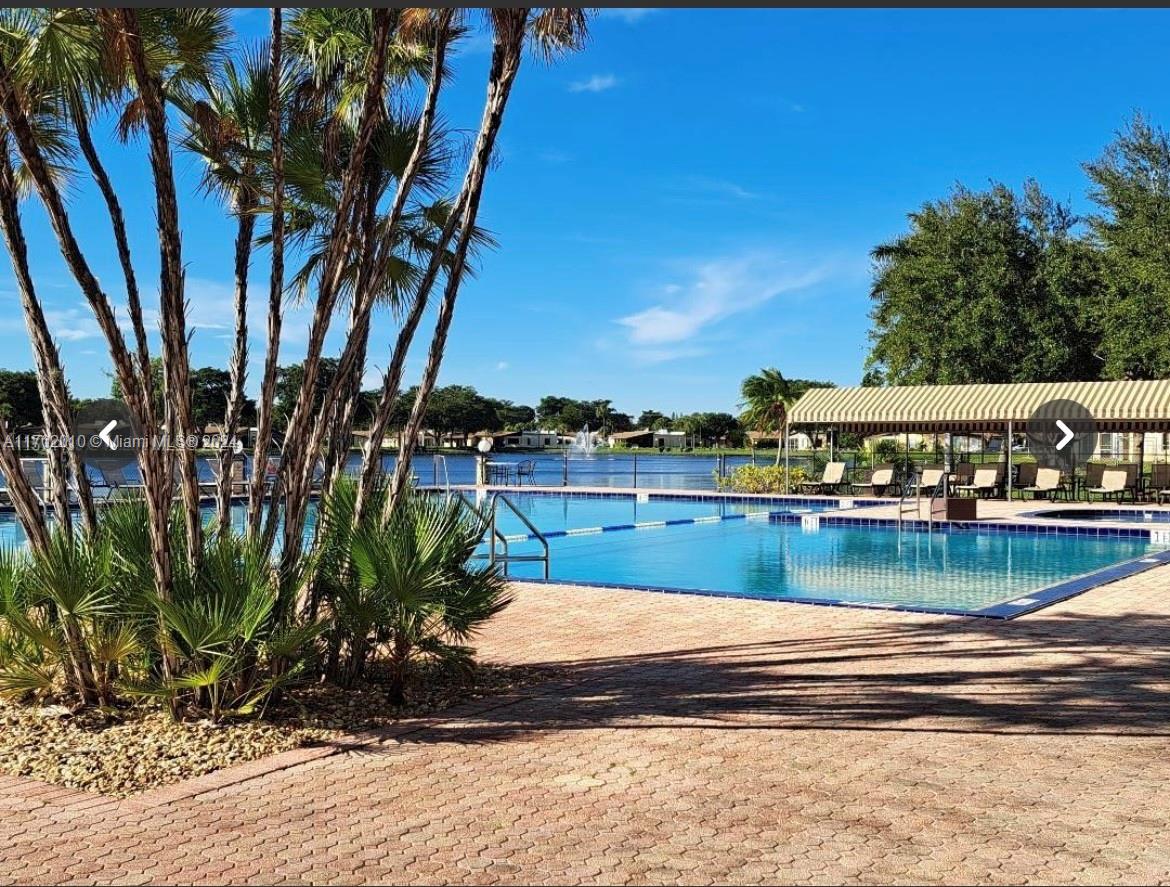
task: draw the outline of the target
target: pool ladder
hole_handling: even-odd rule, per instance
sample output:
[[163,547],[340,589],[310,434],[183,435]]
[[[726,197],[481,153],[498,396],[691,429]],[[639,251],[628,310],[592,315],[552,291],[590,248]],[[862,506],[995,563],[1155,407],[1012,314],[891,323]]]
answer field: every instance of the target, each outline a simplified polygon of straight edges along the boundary
[[[907,507],[907,501],[910,497],[910,491],[913,486],[913,505],[914,519],[918,520],[922,517],[920,508],[922,495],[921,475],[914,471],[903,486],[898,505],[897,524],[900,530]],[[937,498],[941,495],[945,498],[947,482],[947,476],[945,470],[930,493],[928,501],[928,532],[933,532],[934,504]]]
[[[492,493],[488,499],[486,508],[479,508],[464,492],[458,491],[458,498],[478,518],[484,522],[485,528],[484,536],[489,538],[489,552],[475,556],[480,559],[487,559],[491,565],[502,564],[502,574],[508,576],[508,565],[513,562],[537,562],[543,564],[543,579],[548,580],[550,576],[550,548],[546,537],[532,522],[507,496],[499,492]],[[541,554],[510,554],[508,537],[498,529],[497,514],[501,502],[529,531],[532,538],[539,542],[542,550]]]

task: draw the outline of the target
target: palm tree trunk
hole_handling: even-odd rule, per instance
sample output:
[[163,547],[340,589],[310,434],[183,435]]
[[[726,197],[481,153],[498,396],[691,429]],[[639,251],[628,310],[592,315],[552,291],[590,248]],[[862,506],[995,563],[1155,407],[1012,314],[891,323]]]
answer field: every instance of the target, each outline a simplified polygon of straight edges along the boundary
[[374,14],[374,32],[367,75],[365,95],[358,132],[342,181],[341,193],[322,266],[320,287],[309,331],[309,339],[303,364],[303,380],[290,418],[280,470],[284,503],[284,556],[287,561],[299,555],[317,449],[311,449],[312,440],[321,440],[314,430],[317,409],[316,394],[322,350],[339,291],[355,202],[364,191],[361,187],[365,157],[377,123],[382,117],[389,33],[393,16],[388,9],[375,9]]
[[0,418],[0,471],[3,475],[18,518],[34,551],[46,551],[49,545],[49,536],[43,513],[37,496],[23,472],[16,444],[8,429],[6,421]]
[[[119,199],[92,141],[85,109],[77,100],[71,114],[79,145],[106,204],[113,229],[117,251],[126,286],[128,310],[134,332],[139,371],[147,387],[152,384],[148,343],[140,295],[133,266],[124,216]],[[147,401],[153,410],[153,398]]]
[[192,565],[197,564],[202,548],[202,522],[199,485],[195,458],[196,446],[189,445],[195,436],[189,376],[189,359],[185,317],[184,280],[177,197],[170,152],[166,115],[161,96],[161,85],[148,67],[135,9],[122,8],[120,12],[128,51],[146,118],[155,191],[160,248],[160,296],[166,423],[175,436],[171,442],[177,446],[187,542],[187,556]]
[[257,403],[257,435],[253,449],[252,475],[249,496],[247,524],[249,534],[255,537],[260,533],[267,460],[271,442],[282,316],[284,257],[284,176],[282,122],[279,87],[282,64],[282,13],[278,6],[271,11],[270,86],[269,122],[272,156],[273,191],[272,196],[271,232],[272,259],[270,276],[265,363],[260,393]]
[[[107,342],[112,363],[125,400],[138,422],[152,433],[156,430],[149,422],[150,413],[147,394],[147,381],[138,373],[109,300],[92,271],[76,239],[58,186],[38,145],[31,125],[24,111],[7,69],[0,59],[0,103],[10,131],[42,202],[66,264],[94,313],[95,319]],[[169,511],[171,500],[171,478],[157,452],[149,446],[142,446],[138,454],[149,506],[152,561],[158,593],[166,598],[170,597],[171,571],[168,533]]]
[[[42,406],[45,447],[54,514],[58,526],[69,532],[72,524],[69,496],[69,470],[71,461],[77,468],[78,497],[86,530],[93,531],[96,521],[85,471],[72,444],[72,416],[63,368],[36,291],[28,262],[27,246],[20,217],[16,183],[7,137],[0,137],[0,224],[16,278],[26,325],[33,351],[38,390]],[[38,510],[37,521],[44,521]]]
[[222,437],[219,449],[219,475],[217,483],[218,519],[219,533],[224,534],[230,530],[231,506],[231,495],[233,480],[232,469],[235,452],[236,431],[243,412],[247,356],[247,287],[253,232],[255,223],[254,200],[244,194],[238,208],[239,217],[235,251],[235,341],[230,367],[230,388]]
[[510,93],[521,62],[527,10],[510,10],[506,19],[497,12],[497,20],[504,19],[497,29],[483,117],[473,154],[465,178],[460,201],[464,205],[457,244],[445,287],[423,377],[403,437],[385,510],[389,511],[403,492],[410,472],[412,455],[439,372],[478,210],[488,167]]
[[[332,432],[345,438],[347,451],[360,390],[361,373],[367,353],[371,312],[388,274],[395,236],[408,198],[428,149],[437,109],[454,10],[445,8],[438,13],[428,86],[412,152],[399,182],[389,214],[380,252],[372,241],[367,242],[367,257],[375,260],[376,266],[364,289],[360,287],[356,296],[350,336],[340,360],[335,386],[348,381],[349,386],[343,406],[337,413],[339,420]],[[458,214],[453,212],[432,257],[433,271],[427,270],[432,283],[420,288],[423,308],[440,266],[439,262],[454,231],[454,219]],[[372,451],[368,442],[363,455],[363,479],[367,473],[367,462],[380,469],[381,433]],[[380,432],[384,433],[400,379],[401,364],[393,379],[387,377],[390,386],[389,405],[380,421]],[[407,351],[422,312],[414,310],[420,301],[417,296],[403,328],[408,331],[406,346]],[[395,358],[405,350],[396,346]],[[341,470],[341,464],[334,464],[334,474]],[[332,400],[333,390],[327,393],[327,402]],[[361,491],[357,510],[361,511]]]

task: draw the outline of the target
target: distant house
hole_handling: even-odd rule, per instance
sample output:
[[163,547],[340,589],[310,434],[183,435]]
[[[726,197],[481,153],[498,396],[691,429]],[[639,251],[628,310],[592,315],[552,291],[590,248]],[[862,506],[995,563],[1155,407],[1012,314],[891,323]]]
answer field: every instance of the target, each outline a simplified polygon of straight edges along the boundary
[[[780,432],[762,432],[753,430],[747,432],[745,436],[750,447],[769,447],[774,448],[780,445],[781,437]],[[789,447],[793,450],[813,450],[813,440],[810,435],[803,432],[791,432],[789,436]]]
[[[566,443],[565,436],[553,430],[504,431],[491,432],[487,431],[479,432],[475,437],[481,439],[488,439],[492,440],[494,448],[539,449],[559,446]],[[571,436],[567,442],[573,442]]]
[[610,446],[642,447],[659,449],[682,448],[687,445],[687,436],[684,432],[665,429],[654,430],[650,429],[643,429],[633,431],[610,434],[609,441]]

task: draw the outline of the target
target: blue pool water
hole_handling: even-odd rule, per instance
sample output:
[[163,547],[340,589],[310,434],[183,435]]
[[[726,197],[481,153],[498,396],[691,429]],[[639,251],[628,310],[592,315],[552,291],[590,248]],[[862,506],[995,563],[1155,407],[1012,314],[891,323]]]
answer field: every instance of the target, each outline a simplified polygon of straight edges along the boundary
[[[656,589],[701,591],[776,600],[794,600],[975,613],[1017,600],[1070,579],[1162,551],[1144,538],[955,530],[950,532],[900,531],[890,526],[837,526],[824,523],[814,530],[795,520],[727,520],[723,521],[550,538],[550,579]],[[509,570],[514,577],[539,578],[541,565],[517,562]],[[511,544],[513,554],[536,554],[539,544],[530,541]]]
[[[792,497],[781,497],[765,499],[705,498],[688,499],[651,494],[641,496],[610,494],[599,496],[572,494],[541,494],[510,491],[505,496],[543,533],[677,520],[724,518],[739,516],[764,517],[770,513],[808,513],[837,507],[835,502],[830,503]],[[501,532],[507,534],[528,533],[527,529],[519,519],[506,508],[497,508],[497,525]],[[481,507],[487,504],[482,498]]]

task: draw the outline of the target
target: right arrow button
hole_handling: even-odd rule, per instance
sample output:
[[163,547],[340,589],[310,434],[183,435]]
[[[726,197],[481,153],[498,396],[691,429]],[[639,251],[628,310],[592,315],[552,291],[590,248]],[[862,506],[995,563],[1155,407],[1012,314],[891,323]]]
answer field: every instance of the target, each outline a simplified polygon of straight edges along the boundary
[[1055,424],[1060,431],[1063,432],[1063,437],[1056,445],[1056,450],[1061,451],[1074,439],[1075,435],[1073,431],[1063,420],[1057,419]]

